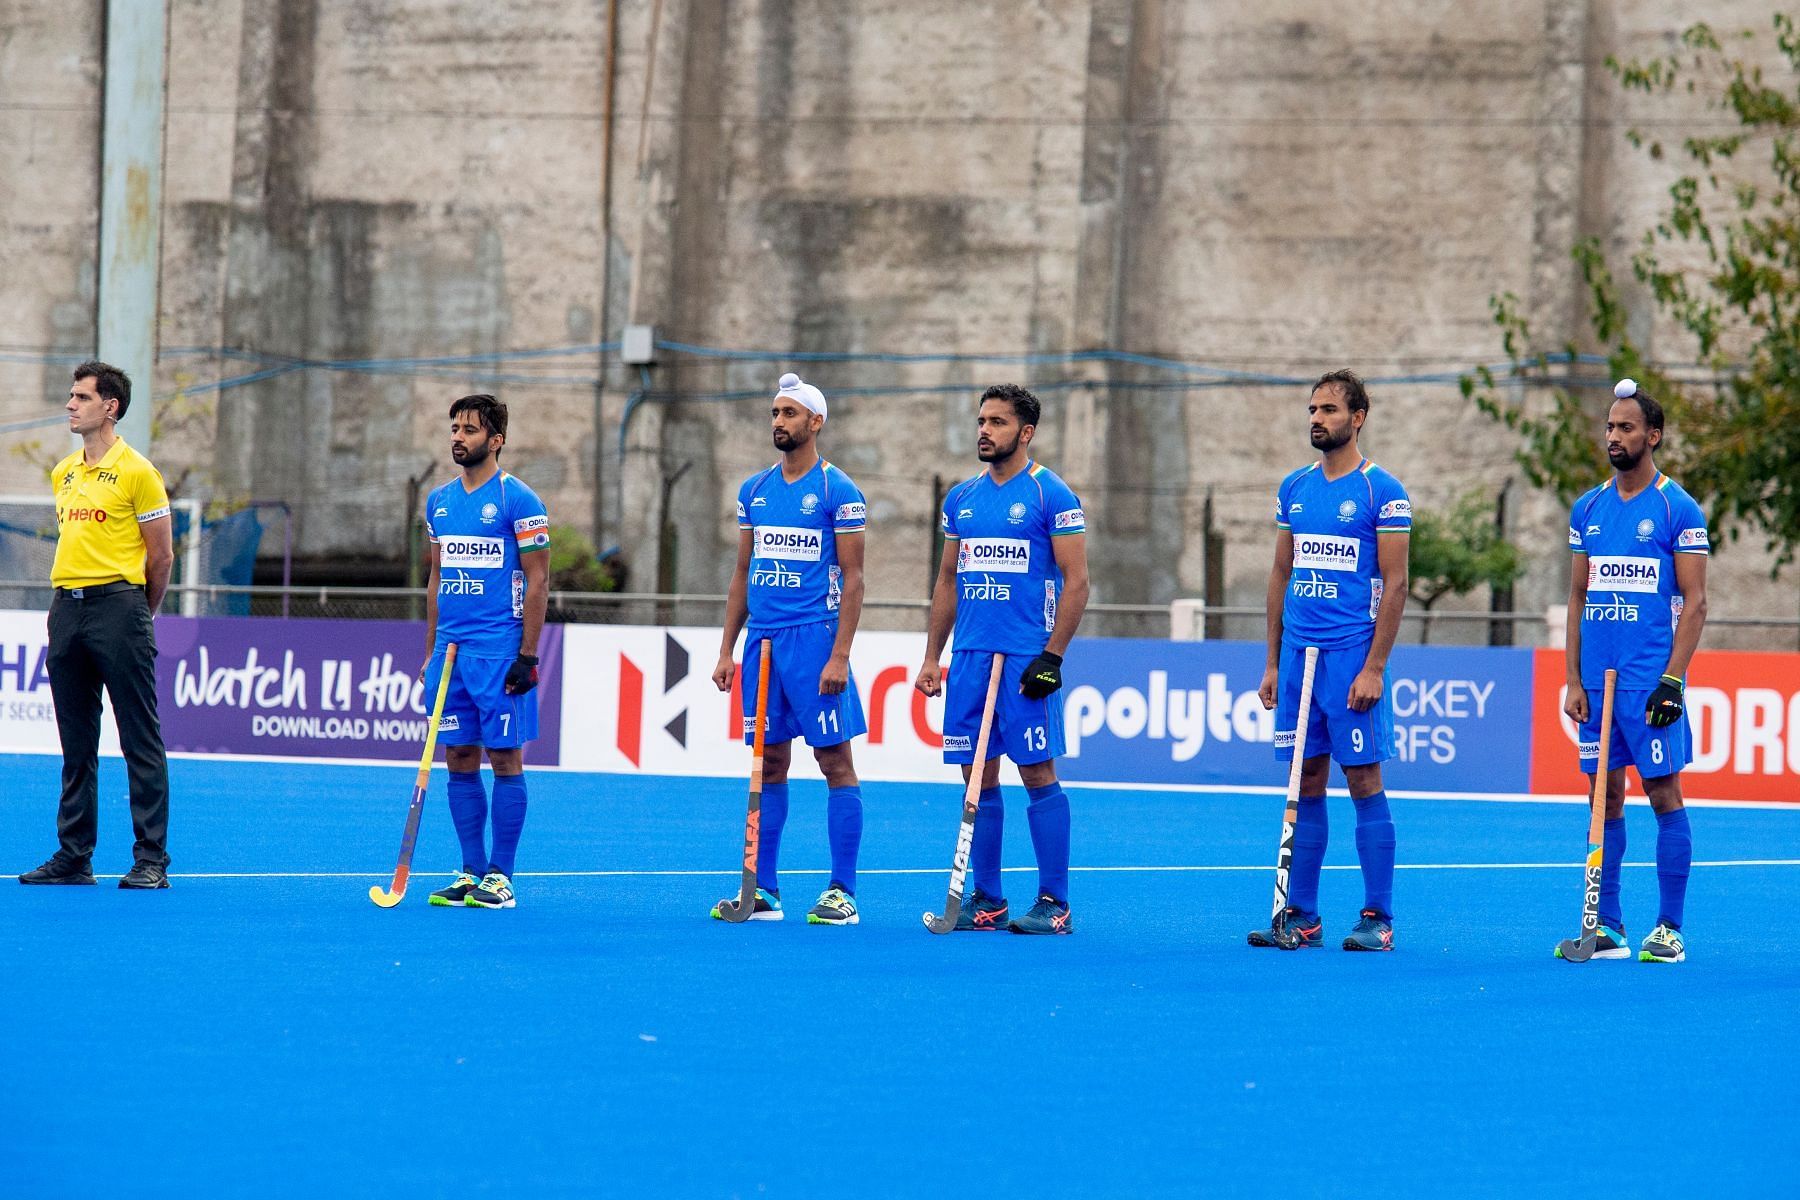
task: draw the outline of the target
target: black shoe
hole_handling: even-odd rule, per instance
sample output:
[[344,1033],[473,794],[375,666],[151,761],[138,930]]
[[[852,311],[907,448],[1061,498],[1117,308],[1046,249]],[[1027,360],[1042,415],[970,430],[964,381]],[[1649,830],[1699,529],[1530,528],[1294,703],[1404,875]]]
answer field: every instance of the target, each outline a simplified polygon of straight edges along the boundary
[[35,885],[49,884],[86,885],[95,885],[95,879],[89,866],[64,857],[59,853],[34,870],[18,875],[20,884]]
[[140,861],[134,864],[134,868],[121,878],[118,886],[123,889],[155,890],[169,887],[165,868],[158,864]]

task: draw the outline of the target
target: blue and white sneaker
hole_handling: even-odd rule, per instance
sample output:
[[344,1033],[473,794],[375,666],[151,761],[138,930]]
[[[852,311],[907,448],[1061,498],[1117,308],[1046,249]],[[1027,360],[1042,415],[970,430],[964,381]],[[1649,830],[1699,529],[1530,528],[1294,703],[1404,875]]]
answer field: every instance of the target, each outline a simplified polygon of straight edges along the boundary
[[1008,928],[1016,934],[1034,934],[1065,935],[1073,932],[1070,908],[1066,903],[1058,901],[1046,893],[1041,893],[1032,907],[1021,917],[1009,923]]
[[960,906],[954,931],[997,931],[1007,927],[1009,907],[1004,899],[990,896],[978,888],[972,888],[965,893]]
[[1252,930],[1247,937],[1250,946],[1288,948],[1282,941],[1284,935],[1291,935],[1294,940],[1293,948],[1323,948],[1322,919],[1316,914],[1308,914],[1291,905],[1282,910],[1267,929]]
[[807,924],[834,925],[854,925],[859,923],[859,914],[854,897],[843,889],[834,881],[826,891],[822,893],[814,907],[806,914]]
[[1673,926],[1661,920],[1643,942],[1638,958],[1640,962],[1679,963],[1685,961],[1685,947],[1681,932]]
[[1375,909],[1363,909],[1360,915],[1360,920],[1343,942],[1343,949],[1347,951],[1365,951],[1384,952],[1393,950],[1393,932],[1391,918]]
[[[1633,955],[1623,928],[1614,928],[1601,923],[1597,933],[1597,947],[1592,957],[1596,959],[1628,959]],[[1561,943],[1554,950],[1555,957],[1564,957]]]
[[[784,917],[779,896],[759,887],[756,892],[754,907],[748,919],[750,921],[782,921]],[[725,911],[736,912],[739,902],[737,895],[720,900],[712,909],[710,915],[715,919],[725,920]]]

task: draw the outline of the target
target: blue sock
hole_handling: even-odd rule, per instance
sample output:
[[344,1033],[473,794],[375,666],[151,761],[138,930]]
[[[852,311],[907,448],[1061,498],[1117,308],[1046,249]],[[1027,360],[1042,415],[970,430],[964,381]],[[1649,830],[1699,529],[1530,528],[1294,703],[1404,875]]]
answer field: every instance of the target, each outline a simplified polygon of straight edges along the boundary
[[1621,818],[1604,820],[1603,854],[1598,911],[1600,922],[1612,929],[1623,929],[1620,885],[1622,863],[1627,845],[1626,822]]
[[1659,920],[1679,930],[1684,918],[1685,896],[1692,858],[1691,824],[1685,807],[1657,815],[1658,831],[1656,856],[1660,898]]
[[778,859],[782,833],[789,810],[789,784],[783,783],[764,783],[760,799],[759,836],[757,863],[757,882],[759,887],[773,894],[778,894]]
[[1003,791],[997,786],[981,791],[974,827],[971,854],[971,866],[975,887],[988,896],[998,899],[1003,897],[1001,871],[1004,816]]
[[481,875],[488,860],[485,841],[488,801],[480,769],[472,773],[452,772],[448,774],[449,805],[461,848],[463,869],[475,875]]
[[1068,904],[1068,887],[1071,819],[1068,800],[1058,782],[1046,786],[1026,789],[1030,800],[1027,813],[1029,827],[1038,865],[1040,894],[1047,894],[1061,904]]
[[1392,906],[1396,837],[1385,791],[1378,791],[1370,796],[1353,800],[1357,817],[1355,839],[1365,885],[1365,908],[1378,911],[1391,920],[1393,915]]
[[1294,842],[1289,874],[1289,904],[1308,915],[1316,915],[1318,910],[1317,896],[1322,866],[1328,843],[1328,816],[1324,795],[1298,797]]
[[527,789],[523,775],[495,775],[492,807],[493,841],[491,868],[510,877],[513,872],[517,848],[525,821],[527,809]]
[[863,804],[859,785],[831,788],[828,793],[828,833],[832,863],[832,881],[850,895],[855,895],[858,852],[863,826]]

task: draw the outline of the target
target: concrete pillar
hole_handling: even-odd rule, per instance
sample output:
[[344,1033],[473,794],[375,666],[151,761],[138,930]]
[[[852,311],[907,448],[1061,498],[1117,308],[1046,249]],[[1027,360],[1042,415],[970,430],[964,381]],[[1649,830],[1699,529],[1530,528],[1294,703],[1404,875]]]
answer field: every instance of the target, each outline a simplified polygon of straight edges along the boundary
[[157,333],[167,14],[165,0],[109,0],[106,6],[106,46],[102,140],[102,203],[99,237],[98,356],[128,373],[133,383],[132,404],[118,426],[119,434],[140,451],[149,452]]

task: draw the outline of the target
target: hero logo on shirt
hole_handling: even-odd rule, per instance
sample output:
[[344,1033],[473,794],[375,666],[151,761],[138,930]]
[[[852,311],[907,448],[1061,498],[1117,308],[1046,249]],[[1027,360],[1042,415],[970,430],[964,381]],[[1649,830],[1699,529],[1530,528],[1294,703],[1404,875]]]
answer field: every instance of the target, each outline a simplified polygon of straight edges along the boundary
[[500,538],[492,537],[447,536],[440,539],[440,566],[447,568],[464,568],[487,569],[501,567],[504,562],[504,544]]
[[861,521],[866,519],[866,504],[859,502],[842,504],[837,510],[836,517],[836,522]]
[[1358,571],[1360,564],[1361,542],[1355,538],[1331,535],[1301,534],[1294,537],[1293,569],[1300,570]]
[[754,557],[762,559],[776,559],[794,561],[819,562],[822,556],[823,534],[821,530],[796,527],[757,527],[754,533]]
[[1701,527],[1682,530],[1677,537],[1677,548],[1682,549],[1709,549],[1709,540],[1707,530]]
[[962,539],[959,545],[957,571],[985,571],[1005,573],[1027,573],[1030,568],[1030,542],[1024,539],[990,538]]
[[1053,520],[1053,527],[1057,530],[1066,530],[1084,528],[1084,514],[1082,509],[1078,508],[1056,513]]
[[1392,500],[1381,506],[1378,513],[1378,520],[1385,520],[1393,518],[1404,517],[1410,520],[1411,515],[1410,501],[1406,499]]
[[1660,590],[1660,563],[1658,559],[1617,556],[1600,556],[1590,559],[1588,585],[1589,589],[1625,592],[1656,593]]

